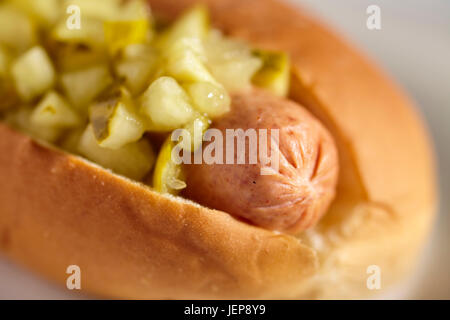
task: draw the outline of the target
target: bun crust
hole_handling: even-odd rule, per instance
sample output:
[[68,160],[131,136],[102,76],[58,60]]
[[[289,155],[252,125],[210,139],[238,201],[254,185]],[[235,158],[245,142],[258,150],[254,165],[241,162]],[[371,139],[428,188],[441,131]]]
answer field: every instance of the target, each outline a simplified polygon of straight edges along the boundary
[[[0,124],[0,247],[8,256],[61,283],[67,280],[66,268],[74,263],[82,268],[82,289],[97,294],[122,298],[213,298],[360,298],[372,293],[366,286],[367,268],[372,265],[380,266],[382,274],[382,291],[410,269],[429,231],[435,209],[435,187],[434,164],[429,139],[420,118],[414,111],[410,102],[392,82],[365,58],[305,13],[275,0],[208,0],[213,23],[230,35],[246,39],[255,46],[287,51],[293,60],[292,97],[320,119],[333,135],[339,150],[340,174],[336,199],[318,226],[297,238],[268,231],[239,222],[225,213],[210,210],[181,199],[160,195],[146,187],[118,176],[78,158],[38,143]],[[193,0],[150,0],[154,13],[171,19],[197,1]]]

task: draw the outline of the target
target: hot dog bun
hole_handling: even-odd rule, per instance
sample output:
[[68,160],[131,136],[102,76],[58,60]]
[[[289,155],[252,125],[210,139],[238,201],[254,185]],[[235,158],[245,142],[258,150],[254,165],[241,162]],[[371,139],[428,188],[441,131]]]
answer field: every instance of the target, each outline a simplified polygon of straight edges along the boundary
[[[67,265],[78,264],[82,271],[82,289],[96,294],[115,297],[136,298],[360,298],[372,293],[366,286],[367,266],[378,265],[382,272],[382,291],[409,270],[430,228],[435,207],[434,163],[429,140],[420,118],[414,111],[410,102],[395,85],[370,62],[308,15],[280,2],[272,0],[206,0],[211,10],[214,24],[231,35],[243,38],[258,46],[287,51],[291,56],[294,64],[291,97],[319,118],[332,134],[338,146],[340,170],[336,199],[317,227],[297,238],[268,231],[237,221],[226,213],[210,210],[181,199],[160,195],[146,187],[113,174],[81,159],[61,152],[36,142],[0,124],[0,246],[7,255],[58,282],[65,283]],[[150,0],[154,13],[172,19],[196,0]]]

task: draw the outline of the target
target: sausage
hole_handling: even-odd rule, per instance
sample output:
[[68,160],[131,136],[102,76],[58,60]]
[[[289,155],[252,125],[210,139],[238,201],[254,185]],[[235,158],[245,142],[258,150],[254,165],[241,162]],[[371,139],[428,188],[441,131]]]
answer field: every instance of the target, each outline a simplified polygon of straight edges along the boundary
[[[258,155],[257,163],[251,163],[247,154],[245,164],[237,164],[237,142],[234,149],[234,164],[226,164],[226,154],[229,150],[223,150],[224,164],[189,164],[184,166],[186,177],[187,187],[184,192],[184,196],[208,207],[220,210],[258,226],[268,229],[291,233],[298,233],[313,226],[327,210],[334,197],[338,176],[338,153],[332,137],[322,124],[305,109],[296,103],[256,90],[249,93],[234,94],[231,111],[213,124],[213,128],[220,130],[226,140],[226,129],[257,129],[266,129],[269,137],[274,136],[273,129],[278,129],[278,144],[274,143],[274,151],[279,153],[279,170],[269,175],[262,174],[262,166],[268,166]],[[246,151],[250,153],[249,144],[250,140],[246,139]],[[267,147],[270,151],[271,145],[268,141]],[[264,140],[258,138],[258,143]],[[204,151],[208,143],[203,146]]]

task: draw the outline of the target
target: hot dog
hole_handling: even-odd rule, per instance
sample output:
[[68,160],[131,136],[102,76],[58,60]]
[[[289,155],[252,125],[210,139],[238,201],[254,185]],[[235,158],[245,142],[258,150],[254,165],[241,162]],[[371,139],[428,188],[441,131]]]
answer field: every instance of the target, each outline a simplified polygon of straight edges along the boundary
[[[250,129],[267,130],[270,140],[270,130],[279,129],[278,143],[274,152],[279,153],[279,169],[266,175],[261,175],[262,160],[259,158],[256,164],[237,164],[238,153],[234,152],[235,164],[218,164],[186,165],[187,187],[184,195],[188,198],[212,208],[216,208],[247,220],[259,226],[273,230],[288,231],[295,234],[314,225],[326,211],[334,197],[338,174],[338,165],[337,152],[332,137],[319,121],[302,107],[291,102],[260,91],[254,91],[250,93],[233,95],[232,111],[213,124],[214,128],[220,130],[225,138],[226,130],[239,129],[246,131]],[[249,144],[257,142],[246,139],[246,151],[250,151]]]
[[[373,292],[367,289],[367,266],[376,265],[383,271],[383,291],[408,272],[429,233],[435,206],[435,187],[433,154],[426,130],[408,98],[368,60],[302,10],[274,0],[151,0],[152,15],[142,0],[96,2],[73,0],[83,11],[82,30],[69,31],[56,1],[44,10],[30,0],[0,3],[0,15],[6,27],[0,30],[0,209],[0,248],[7,256],[64,285],[68,265],[78,265],[82,271],[82,289],[101,296],[144,299],[303,298],[362,298]],[[232,128],[279,129],[280,172],[261,176],[261,165],[215,165],[175,164],[170,157],[176,143],[168,138],[172,130],[203,131],[209,128],[222,132]],[[181,146],[191,154],[199,141]]]

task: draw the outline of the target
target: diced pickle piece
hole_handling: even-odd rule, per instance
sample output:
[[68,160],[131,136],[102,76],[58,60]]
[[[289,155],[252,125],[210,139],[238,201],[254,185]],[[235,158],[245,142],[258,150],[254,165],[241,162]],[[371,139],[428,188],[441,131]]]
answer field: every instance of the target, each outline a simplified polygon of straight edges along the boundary
[[56,23],[61,13],[62,9],[60,0],[10,0],[11,3],[22,11],[31,16],[33,20],[37,21],[39,25],[43,26],[45,28],[49,27]]
[[168,47],[166,55],[167,64],[166,68],[169,75],[182,82],[206,82],[217,83],[209,71],[204,63],[206,61],[206,57],[204,51],[201,41],[195,38],[181,38]]
[[[80,28],[68,28],[66,19],[62,19],[52,30],[50,34],[50,38],[52,41],[62,43],[74,45],[80,45],[91,48],[97,48],[105,46],[105,35],[103,26],[103,22],[92,18],[87,17],[82,14],[80,23]],[[94,3],[96,1],[91,1]]]
[[184,181],[182,166],[173,162],[172,153],[174,150],[175,145],[169,137],[163,145],[160,151],[156,162],[155,169],[153,175],[153,188],[157,191],[161,193],[168,193],[174,195],[178,194],[182,189],[186,188],[186,184]]
[[125,81],[125,85],[130,91],[133,95],[137,95],[143,92],[148,85],[151,77],[153,73],[155,64],[151,61],[136,60],[138,61],[125,61],[117,64],[116,69],[116,74],[120,77]]
[[210,66],[211,72],[216,79],[229,91],[232,92],[242,90],[251,87],[251,80],[255,73],[260,69],[261,65],[261,61],[257,59],[249,58],[247,59],[238,59],[234,61],[226,61]]
[[134,44],[144,43],[150,39],[150,35],[149,22],[147,19],[139,19],[141,20],[121,21],[106,21],[104,24],[104,31],[105,35],[106,43],[110,53],[114,55],[120,50],[124,48],[129,45]]
[[151,23],[152,21],[151,9],[147,1],[143,0],[127,0],[120,8],[120,14],[118,18],[121,20],[134,20],[145,19]]
[[121,61],[126,61],[140,59],[145,59],[149,57],[150,55],[154,59],[158,54],[157,50],[151,46],[147,44],[133,44],[126,46],[121,52],[120,57]]
[[189,97],[182,87],[177,82],[175,79],[168,77],[161,77],[152,83],[143,95],[141,99],[141,105],[142,111],[149,119],[153,130],[160,131],[170,131],[181,127],[190,122],[194,118],[195,113],[190,103]]
[[125,0],[127,1],[119,0],[65,0],[65,9],[70,5],[75,5],[79,7],[82,14],[88,17],[97,19],[103,21],[132,20],[141,19],[151,19],[151,13],[149,5],[143,0]]
[[112,93],[111,96],[104,100],[93,105],[90,110],[90,118],[95,136],[100,146],[105,148],[114,149],[118,149],[129,143],[137,141],[141,139],[145,131],[145,127],[143,122],[136,110],[130,94],[125,88],[119,88]]
[[50,91],[41,101],[34,110],[31,116],[31,123],[37,126],[57,128],[71,128],[79,126],[82,122],[80,117],[65,100],[64,98],[54,91]]
[[211,123],[209,119],[203,116],[199,115],[195,119],[184,127],[187,133],[189,133],[190,139],[185,141],[181,141],[180,144],[181,148],[189,152],[194,152],[198,150],[202,146],[203,140],[203,136],[206,131],[209,127]]
[[225,114],[230,111],[231,100],[229,94],[222,86],[209,83],[201,82],[196,82],[185,86],[187,92],[192,99],[194,108],[201,113],[206,114],[212,119],[217,118]]
[[85,129],[83,126],[82,128],[78,128],[70,130],[68,130],[59,145],[64,150],[73,154],[77,154],[79,153],[78,146]]
[[25,101],[29,101],[53,87],[55,80],[55,72],[51,61],[44,49],[40,46],[36,46],[28,51],[17,59],[12,66],[12,74],[18,92],[21,98]]
[[209,35],[205,43],[205,48],[208,61],[207,66],[216,80],[220,83],[230,92],[247,88],[251,86],[251,80],[254,75],[262,66],[262,61],[257,57],[253,56],[249,47],[245,44],[237,40],[227,39],[217,30],[213,30]]
[[202,5],[196,5],[186,12],[179,18],[175,22],[167,31],[162,34],[158,42],[159,47],[163,49],[167,49],[167,47],[171,45],[178,40],[184,38],[193,38],[204,39],[207,35],[210,28],[209,13],[206,7]]
[[23,52],[35,44],[37,40],[37,30],[35,25],[31,19],[25,14],[16,8],[7,4],[0,4],[0,44],[19,52]]
[[227,37],[223,35],[221,31],[216,29],[212,29],[208,34],[208,35],[204,42],[205,51],[207,55],[208,61],[212,63],[221,61],[226,60],[233,60],[252,57],[252,53],[250,48],[247,44],[242,41],[238,39],[227,38]]
[[290,63],[288,55],[282,52],[276,52],[259,50],[255,50],[254,54],[263,61],[263,67],[257,72],[253,78],[253,83],[258,86],[266,89],[272,92],[273,94],[284,97],[288,94],[290,83]]
[[87,17],[96,19],[104,21],[109,20],[116,20],[120,15],[120,5],[122,0],[66,0],[64,4],[64,8],[68,8],[69,6],[74,5],[80,8],[81,15]]
[[86,129],[81,138],[78,147],[79,153],[94,162],[117,173],[125,176],[131,179],[139,181],[143,179],[151,170],[155,161],[155,156],[152,148],[149,142],[145,139],[140,140],[140,141],[128,144],[119,149],[115,150],[104,148],[99,146],[93,132],[91,124]]
[[42,126],[32,123],[31,118],[32,110],[26,107],[21,107],[16,110],[7,114],[5,122],[15,128],[25,133],[34,138],[46,141],[52,143],[56,142],[60,136],[61,132],[60,128],[56,128],[44,126]]
[[159,59],[157,53],[149,47],[145,45],[130,45],[123,50],[121,59],[115,64],[115,71],[117,75],[125,81],[125,85],[133,95],[137,95],[141,93],[149,86],[151,77],[156,71],[158,60]]
[[190,38],[184,37],[186,38],[181,38],[174,41],[171,45],[167,47],[165,51],[167,57],[173,56],[177,55],[177,53],[186,51],[190,51],[194,53],[202,62],[207,62],[206,52],[203,45],[203,41],[198,38]]
[[182,82],[206,82],[217,83],[211,74],[198,56],[193,51],[189,50],[185,50],[169,56],[167,64],[167,71],[169,75]]
[[104,90],[114,81],[107,66],[103,65],[99,65],[88,68],[72,72],[68,72],[61,75],[61,82],[67,96],[72,104],[81,111],[86,111],[87,106]]
[[105,50],[101,50],[93,49],[81,46],[69,44],[56,44],[52,51],[54,54],[57,67],[60,72],[70,72],[88,68],[96,65],[100,65],[105,63],[108,59],[108,55]]

